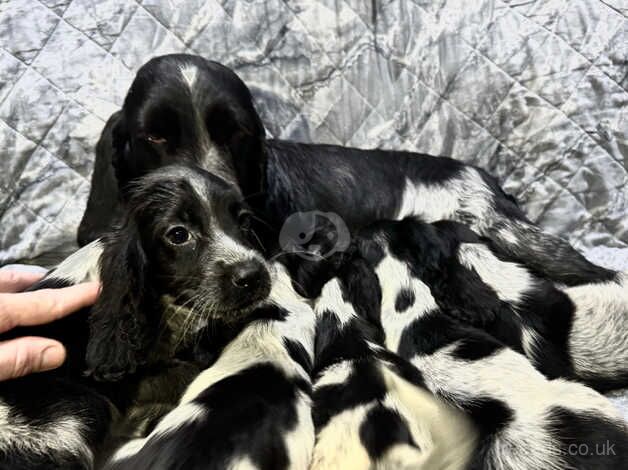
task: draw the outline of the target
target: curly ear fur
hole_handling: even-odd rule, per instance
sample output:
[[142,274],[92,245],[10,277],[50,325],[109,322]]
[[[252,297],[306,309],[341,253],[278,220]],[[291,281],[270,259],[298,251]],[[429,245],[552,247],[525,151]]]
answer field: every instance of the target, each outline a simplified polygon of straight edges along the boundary
[[157,334],[159,319],[156,296],[151,289],[151,284],[147,279],[147,260],[136,229],[133,224],[127,224],[105,240],[105,245],[101,260],[101,277],[103,292],[94,306],[89,320],[90,326],[90,336],[87,348],[86,359],[88,374],[101,381],[115,381],[135,372],[138,367],[146,363],[149,349]]

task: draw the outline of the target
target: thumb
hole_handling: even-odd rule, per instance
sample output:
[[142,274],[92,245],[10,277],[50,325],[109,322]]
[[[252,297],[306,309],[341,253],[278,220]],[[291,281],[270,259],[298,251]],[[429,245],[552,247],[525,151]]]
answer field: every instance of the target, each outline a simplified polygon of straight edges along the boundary
[[62,344],[56,341],[50,339],[38,337],[24,337],[6,341],[0,343],[0,381],[24,376],[32,373],[45,371],[57,368],[62,365],[65,360],[66,352]]

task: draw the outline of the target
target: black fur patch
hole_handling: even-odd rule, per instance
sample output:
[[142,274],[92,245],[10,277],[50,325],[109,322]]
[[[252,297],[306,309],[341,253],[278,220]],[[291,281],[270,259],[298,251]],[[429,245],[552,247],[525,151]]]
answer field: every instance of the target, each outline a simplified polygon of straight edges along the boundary
[[363,360],[353,363],[353,369],[346,382],[341,384],[327,385],[315,389],[313,396],[315,407],[313,413],[314,426],[317,430],[326,425],[331,418],[344,411],[375,400],[383,399],[386,393],[386,387],[382,376],[374,360]]
[[628,468],[628,431],[624,422],[611,422],[591,414],[582,414],[560,407],[553,407],[546,416],[549,423],[548,430],[553,437],[559,442],[560,448],[554,449],[567,464],[569,468],[617,470]]
[[361,330],[356,321],[351,321],[343,327],[335,314],[330,311],[325,311],[318,317],[316,322],[315,345],[315,362],[313,375],[316,376],[320,371],[333,364],[348,359],[356,359],[369,357],[373,354],[365,340]]
[[407,444],[419,448],[413,439],[405,419],[396,412],[391,409],[380,406],[376,406],[368,412],[365,420],[360,427],[359,433],[361,441],[372,460],[376,460],[383,456],[386,451],[396,444]]
[[489,397],[474,397],[473,400],[462,404],[463,407],[470,416],[474,422],[480,429],[482,436],[492,436],[500,431],[514,419],[514,412],[503,402],[497,399]]
[[398,313],[402,313],[412,306],[415,301],[415,297],[413,291],[406,289],[401,289],[398,293],[395,302],[395,309]]
[[302,367],[309,374],[312,369],[312,362],[309,355],[306,350],[304,346],[300,343],[296,341],[292,340],[288,338],[284,338],[284,345],[289,354],[292,359]]

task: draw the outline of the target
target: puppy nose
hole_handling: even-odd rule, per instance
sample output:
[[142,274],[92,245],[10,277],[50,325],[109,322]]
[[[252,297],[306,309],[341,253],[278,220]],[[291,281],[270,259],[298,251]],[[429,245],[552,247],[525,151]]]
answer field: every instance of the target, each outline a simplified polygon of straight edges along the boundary
[[253,260],[248,260],[250,261],[241,262],[233,266],[231,276],[231,281],[234,286],[238,288],[246,288],[257,287],[261,282],[264,276],[265,270],[264,266],[259,261]]

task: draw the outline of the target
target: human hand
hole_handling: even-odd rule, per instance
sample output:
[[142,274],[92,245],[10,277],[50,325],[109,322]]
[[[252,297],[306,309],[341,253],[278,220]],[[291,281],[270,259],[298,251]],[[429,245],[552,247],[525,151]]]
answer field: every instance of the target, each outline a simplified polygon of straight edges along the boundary
[[[43,289],[30,292],[16,293],[42,278],[42,274],[5,270],[0,270],[0,334],[19,326],[32,326],[51,322],[61,318],[79,309],[93,304],[99,294],[100,284],[95,281],[58,289]],[[23,337],[0,342],[0,381],[23,376],[32,373],[54,369],[62,365],[65,360],[66,354],[64,346],[56,340],[40,337]]]

